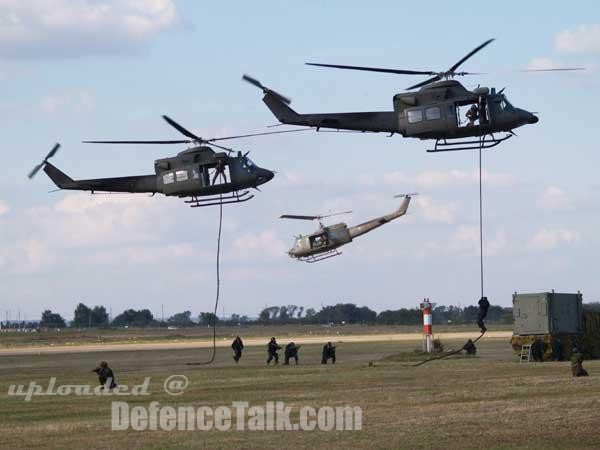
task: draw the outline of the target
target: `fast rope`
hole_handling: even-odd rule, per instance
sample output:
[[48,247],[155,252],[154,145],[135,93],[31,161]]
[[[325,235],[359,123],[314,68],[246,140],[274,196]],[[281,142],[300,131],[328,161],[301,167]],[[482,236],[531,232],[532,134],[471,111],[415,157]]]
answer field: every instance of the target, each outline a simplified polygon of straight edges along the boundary
[[[478,158],[479,166],[479,232],[480,254],[480,283],[481,297],[484,298],[484,273],[483,250],[483,202],[482,179],[482,151],[485,137],[480,135],[479,140]],[[461,352],[464,348],[464,344],[461,348],[445,354],[427,359],[412,366],[415,367],[419,366],[431,361],[445,358]],[[485,329],[473,342],[473,344],[482,338],[485,333]]]
[[220,295],[220,258],[221,236],[222,232],[223,210],[222,194],[220,195],[219,214],[219,223],[217,239],[216,266],[216,293],[214,309],[212,320],[213,341],[212,354],[209,360],[203,362],[191,363],[187,363],[187,365],[206,365],[211,364],[214,362],[216,355],[216,331],[217,313]]

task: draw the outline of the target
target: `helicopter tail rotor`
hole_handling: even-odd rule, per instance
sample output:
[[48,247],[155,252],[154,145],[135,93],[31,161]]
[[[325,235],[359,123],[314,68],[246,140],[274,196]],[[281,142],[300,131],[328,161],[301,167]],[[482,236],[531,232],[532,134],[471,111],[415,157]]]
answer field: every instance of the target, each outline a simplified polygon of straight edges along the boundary
[[56,143],[54,146],[42,161],[40,164],[36,165],[28,175],[28,178],[31,179],[37,174],[39,170],[43,168],[50,158],[51,158],[56,154],[60,147],[60,143]]
[[262,90],[264,94],[270,94],[277,98],[281,101],[287,105],[291,104],[291,99],[265,86],[258,80],[246,74],[245,73],[242,77],[243,80],[253,85]]

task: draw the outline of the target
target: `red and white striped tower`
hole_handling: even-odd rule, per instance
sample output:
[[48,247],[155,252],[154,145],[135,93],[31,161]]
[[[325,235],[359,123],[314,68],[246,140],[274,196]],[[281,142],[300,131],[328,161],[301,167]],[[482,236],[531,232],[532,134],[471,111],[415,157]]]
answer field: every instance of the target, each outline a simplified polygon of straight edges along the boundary
[[423,312],[423,350],[428,353],[433,353],[433,344],[432,321],[432,311],[431,313],[432,305],[427,297],[421,304],[420,306]]

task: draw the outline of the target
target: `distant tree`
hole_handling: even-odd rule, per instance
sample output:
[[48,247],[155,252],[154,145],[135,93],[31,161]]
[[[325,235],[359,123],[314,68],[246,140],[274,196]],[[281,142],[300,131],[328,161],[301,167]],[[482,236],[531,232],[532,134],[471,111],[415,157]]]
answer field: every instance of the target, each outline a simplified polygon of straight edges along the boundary
[[79,303],[76,307],[74,311],[74,317],[72,322],[72,326],[78,328],[83,328],[91,326],[91,321],[90,323],[91,315],[91,311],[89,307],[82,303]]
[[327,306],[323,308],[316,314],[315,318],[318,322],[325,323],[340,323],[344,322],[349,323],[374,323],[378,314],[367,307],[358,307],[352,303],[340,303],[333,306]]
[[304,307],[302,306],[298,307],[298,309],[297,318],[299,319],[301,318],[304,311]]
[[191,318],[191,311],[183,311],[185,312],[175,314],[167,320],[167,324],[181,327],[187,327],[195,325]]
[[215,323],[219,321],[218,317],[213,313],[211,312],[201,312],[199,316],[199,320],[200,324],[205,325],[213,325],[213,323]]
[[584,303],[583,306],[584,311],[600,311],[600,302],[591,302],[587,303]]
[[148,309],[138,310],[129,309],[115,317],[112,323],[115,326],[123,326],[144,327],[149,325],[153,323],[154,319],[152,313]]
[[105,307],[103,306],[94,306],[91,312],[91,318],[92,326],[97,327],[103,327],[108,326],[109,322],[109,317]]
[[60,314],[54,313],[49,310],[45,310],[42,314],[40,323],[40,327],[45,328],[64,328],[66,325],[65,321]]
[[305,319],[309,320],[309,321],[313,319],[316,315],[317,313],[315,309],[313,308],[309,308],[305,310]]

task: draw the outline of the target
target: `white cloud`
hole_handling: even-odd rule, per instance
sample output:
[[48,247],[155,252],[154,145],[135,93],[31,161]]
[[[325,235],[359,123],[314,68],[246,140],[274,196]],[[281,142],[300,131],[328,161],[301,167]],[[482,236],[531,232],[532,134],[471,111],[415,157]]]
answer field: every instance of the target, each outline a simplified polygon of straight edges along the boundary
[[600,54],[600,24],[593,24],[589,25],[580,25],[572,29],[567,29],[560,32],[555,39],[555,47],[557,51],[565,53],[594,54]]
[[0,216],[1,216],[7,213],[10,209],[8,205],[4,202],[0,200]]
[[438,222],[450,224],[455,222],[455,214],[458,206],[454,203],[446,204],[435,204],[429,196],[420,196],[412,199],[418,210],[415,214],[430,222]]
[[276,236],[274,230],[266,230],[258,234],[252,234],[248,233],[236,238],[233,243],[233,252],[235,257],[242,259],[250,259],[259,257],[280,258],[285,255],[287,249],[285,243]]
[[178,22],[177,10],[172,0],[27,0],[0,0],[0,55],[5,57],[20,58],[37,57],[56,58],[87,56],[91,54],[122,53],[141,47],[159,33],[174,28]]
[[93,94],[85,90],[72,90],[72,91],[50,94],[43,98],[39,103],[39,109],[44,113],[50,115],[66,111],[72,111],[78,113],[87,112],[93,109],[95,104],[95,100]]
[[540,204],[544,209],[553,210],[559,210],[567,208],[570,206],[570,202],[565,192],[561,189],[555,186],[547,186],[544,190],[540,199]]
[[529,248],[535,251],[546,251],[551,250],[561,244],[572,244],[578,241],[578,234],[575,230],[569,229],[551,229],[543,228],[534,234],[529,243]]
[[[368,185],[382,179],[385,184],[392,186],[409,188],[410,189],[432,189],[450,186],[478,184],[479,176],[478,170],[469,171],[457,170],[449,170],[447,171],[426,171],[413,175],[407,175],[401,172],[389,172],[380,177],[368,174],[360,176],[359,179],[364,185]],[[482,175],[483,182],[488,186],[499,187],[506,187],[514,184],[514,179],[512,175],[503,173],[494,173],[483,170]]]

